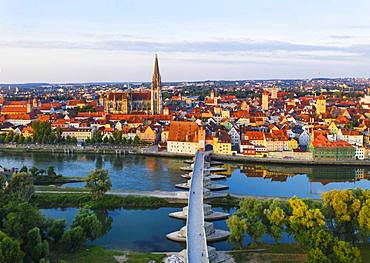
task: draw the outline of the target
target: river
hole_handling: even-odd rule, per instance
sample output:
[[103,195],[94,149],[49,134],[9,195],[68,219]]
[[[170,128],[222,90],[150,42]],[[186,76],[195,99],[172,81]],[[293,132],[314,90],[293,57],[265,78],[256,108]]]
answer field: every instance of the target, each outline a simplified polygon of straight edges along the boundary
[[[6,168],[19,167],[25,165],[29,167],[33,166],[45,169],[50,165],[54,166],[57,173],[67,176],[87,176],[90,171],[96,168],[102,168],[107,169],[112,180],[112,190],[149,190],[176,191],[175,184],[186,181],[181,177],[182,172],[179,168],[187,165],[180,159],[138,156],[88,155],[81,154],[75,155],[28,153],[20,154],[0,153],[0,164]],[[346,189],[359,187],[370,190],[370,167],[328,166],[271,165],[255,164],[226,164],[223,166],[228,169],[225,173],[229,178],[218,182],[230,186],[228,192],[240,195],[254,195],[288,197],[295,196],[306,198],[320,198],[321,193],[334,189]],[[69,186],[84,186],[80,184],[69,184]]]
[[[56,172],[68,176],[86,176],[92,170],[96,168],[103,168],[108,170],[112,180],[112,188],[116,190],[151,190],[176,191],[175,184],[185,182],[181,176],[184,172],[178,168],[188,165],[179,159],[136,156],[90,155],[74,155],[30,153],[18,154],[0,153],[0,165],[7,168],[26,166],[33,166],[44,169],[51,165],[55,167]],[[319,198],[321,193],[332,189],[343,189],[359,187],[370,189],[370,183],[368,179],[369,168],[321,166],[297,166],[249,164],[240,165],[236,164],[225,164],[227,179],[219,182],[230,186],[229,192],[242,195],[255,195],[288,197],[293,196]],[[181,251],[185,246],[166,239],[165,235],[171,232],[179,230],[185,224],[183,221],[170,218],[168,214],[180,208],[161,208],[159,209],[137,210],[119,209],[107,211],[95,211],[105,224],[106,232],[102,237],[90,243],[108,248],[138,251]],[[65,218],[70,225],[78,209],[74,208],[66,209],[43,209],[42,213],[48,217],[57,218]],[[213,244],[217,249],[224,250],[232,249],[233,245],[226,241]],[[226,221],[216,221],[214,227],[227,230]],[[284,235],[282,242],[293,242],[291,237]],[[272,239],[268,236],[263,236],[263,242],[271,243]],[[80,184],[68,184],[74,186],[84,186]],[[245,242],[251,241],[246,237]],[[219,211],[223,208],[215,208]]]

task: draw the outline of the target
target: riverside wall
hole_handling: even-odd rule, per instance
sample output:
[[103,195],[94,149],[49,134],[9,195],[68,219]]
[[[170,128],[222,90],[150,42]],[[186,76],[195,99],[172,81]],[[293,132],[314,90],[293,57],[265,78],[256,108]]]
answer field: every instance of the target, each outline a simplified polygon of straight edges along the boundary
[[[113,146],[109,145],[91,146],[86,146],[82,147],[69,145],[15,145],[0,145],[0,152],[27,153],[48,153],[71,154],[104,154],[127,155],[135,155],[150,156],[172,158],[179,158],[188,159],[193,157],[195,155],[189,154],[184,154],[172,153],[165,151],[154,151],[151,147],[129,146]],[[311,166],[319,165],[342,166],[370,166],[370,160],[318,160],[314,159],[294,158],[259,157],[254,157],[239,155],[228,155],[212,154],[211,157],[212,160],[227,162],[246,163],[280,164],[295,165],[313,165]]]

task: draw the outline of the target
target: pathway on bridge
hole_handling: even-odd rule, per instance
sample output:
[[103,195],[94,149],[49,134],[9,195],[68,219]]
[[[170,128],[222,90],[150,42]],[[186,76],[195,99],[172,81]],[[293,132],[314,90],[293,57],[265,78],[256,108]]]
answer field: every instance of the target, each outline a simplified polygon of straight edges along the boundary
[[189,263],[196,262],[202,263],[209,262],[208,256],[207,243],[204,225],[203,193],[203,180],[204,168],[205,152],[196,152],[195,159],[191,184],[189,192],[188,207],[187,226],[187,243],[186,241],[187,249],[187,259]]
[[209,191],[210,172],[211,168],[208,159],[210,152],[198,151],[195,155],[194,162],[191,167],[192,171],[189,175],[190,180],[187,184],[189,185],[188,204],[182,211],[171,213],[170,216],[180,219],[186,219],[186,226],[177,231],[168,234],[166,238],[179,242],[186,242],[186,249],[178,254],[188,263],[207,263],[212,262],[214,263],[229,262],[230,256],[224,253],[217,253],[215,247],[207,246],[207,242],[213,242],[225,240],[231,232],[219,229],[215,229],[212,222],[205,221],[205,218],[210,221],[226,219],[230,215],[222,212],[214,212],[209,204],[204,204],[204,198],[213,197]]

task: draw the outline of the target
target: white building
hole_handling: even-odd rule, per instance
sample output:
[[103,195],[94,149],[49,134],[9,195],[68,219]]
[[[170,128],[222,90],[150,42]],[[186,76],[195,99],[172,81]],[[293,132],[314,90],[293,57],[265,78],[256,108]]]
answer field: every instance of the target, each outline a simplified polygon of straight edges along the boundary
[[310,143],[310,134],[306,131],[304,131],[299,135],[298,140],[300,146],[307,147]]
[[228,133],[231,139],[232,146],[234,146],[235,148],[235,146],[239,147],[240,145],[241,140],[239,130],[237,128],[233,127],[232,127]]
[[356,159],[363,160],[365,159],[365,148],[363,147],[356,147],[355,156]]

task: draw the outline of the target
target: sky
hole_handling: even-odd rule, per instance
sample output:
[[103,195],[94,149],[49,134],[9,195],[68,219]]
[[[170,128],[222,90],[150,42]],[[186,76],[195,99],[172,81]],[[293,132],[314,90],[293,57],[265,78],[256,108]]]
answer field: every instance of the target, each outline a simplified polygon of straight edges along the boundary
[[333,77],[370,77],[370,0],[188,0],[184,1],[168,0],[63,0],[59,1],[41,0],[0,0],[0,83],[50,82],[54,83],[108,81],[151,81],[154,53],[158,54],[162,81],[214,80]]

